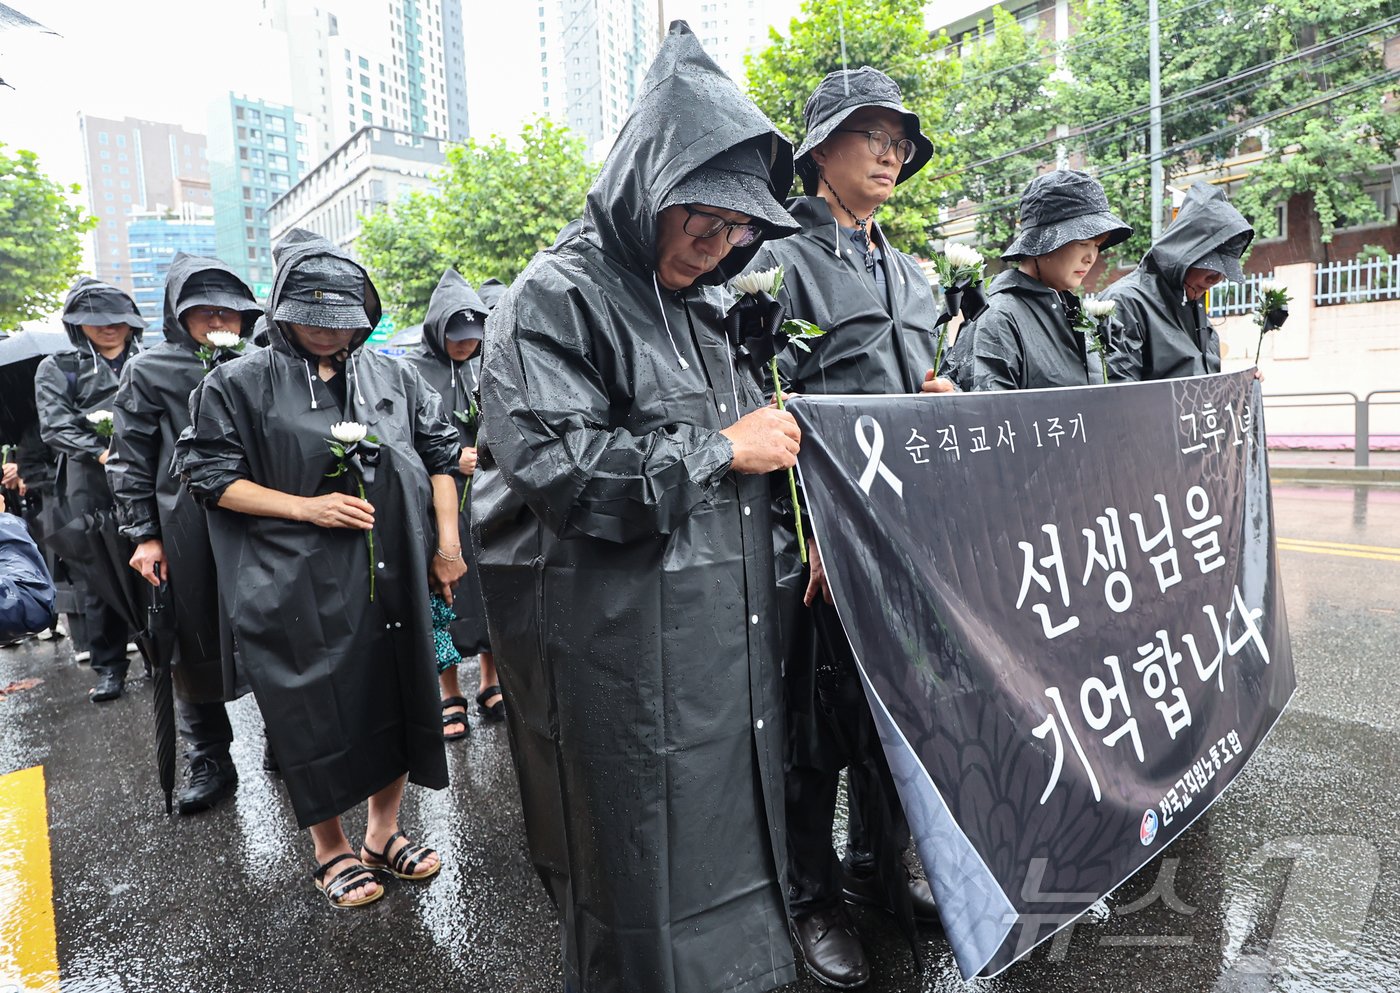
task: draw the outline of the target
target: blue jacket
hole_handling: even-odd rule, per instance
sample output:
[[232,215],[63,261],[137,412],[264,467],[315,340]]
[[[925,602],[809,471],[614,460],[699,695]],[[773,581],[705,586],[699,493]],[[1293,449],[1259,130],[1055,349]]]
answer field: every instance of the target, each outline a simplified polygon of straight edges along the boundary
[[7,641],[48,628],[54,620],[55,589],[46,565],[23,520],[11,514],[0,514],[0,640]]

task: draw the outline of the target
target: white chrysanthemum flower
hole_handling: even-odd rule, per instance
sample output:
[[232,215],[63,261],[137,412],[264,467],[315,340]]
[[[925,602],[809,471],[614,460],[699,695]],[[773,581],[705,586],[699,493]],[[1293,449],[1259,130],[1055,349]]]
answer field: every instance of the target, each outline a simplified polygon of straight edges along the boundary
[[941,278],[936,263],[930,260],[919,263],[920,268],[928,282],[928,285],[932,288],[938,288],[941,282]]
[[1287,288],[1286,284],[1280,280],[1274,279],[1260,281],[1258,285],[1259,290],[1261,294],[1286,292]]
[[765,270],[760,270],[744,273],[732,279],[730,285],[736,292],[746,295],[761,293],[774,294],[782,276],[782,267],[778,266]]
[[332,436],[338,441],[345,445],[355,444],[363,440],[367,434],[366,426],[357,422],[345,421],[334,424],[331,429]]
[[981,265],[984,261],[983,255],[972,247],[961,243],[951,241],[944,244],[944,254],[950,266],[954,268],[968,268]]
[[1116,308],[1116,301],[1101,299],[1091,296],[1084,299],[1082,305],[1086,314],[1093,318],[1098,319],[1105,317],[1113,313]]
[[214,348],[225,349],[236,348],[242,339],[239,335],[233,332],[223,331],[215,331],[208,333],[207,338],[208,344]]
[[96,410],[91,412],[86,415],[87,420],[95,425],[113,421],[114,415],[112,411],[103,409],[105,410]]

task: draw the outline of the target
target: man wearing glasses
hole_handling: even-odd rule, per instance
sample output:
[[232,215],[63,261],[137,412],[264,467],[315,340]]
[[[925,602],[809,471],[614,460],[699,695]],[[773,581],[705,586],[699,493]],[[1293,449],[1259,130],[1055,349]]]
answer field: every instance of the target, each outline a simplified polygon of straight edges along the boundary
[[[899,86],[880,70],[864,67],[829,73],[804,106],[807,133],[794,162],[806,193],[786,205],[803,230],[793,237],[765,245],[753,268],[785,267],[780,297],[788,316],[811,321],[826,332],[807,353],[788,348],[779,363],[792,392],[812,394],[950,393],[953,384],[935,377],[937,303],[915,259],[889,246],[874,217],[899,184],[913,176],[932,157],[932,144],[920,131],[918,117],[903,106]],[[871,971],[844,905],[846,901],[892,910],[905,927],[938,921],[927,882],[907,877],[902,858],[910,836],[847,641],[827,588],[817,542],[809,541],[810,568],[780,569],[780,589],[786,591],[784,629],[787,636],[785,674],[789,726],[786,782],[789,863],[787,881],[793,932],[811,974],[828,985],[852,989],[867,982]],[[844,861],[834,854],[831,837],[841,769],[848,769],[849,829]]]
[[717,304],[717,286],[744,270],[761,244],[797,230],[780,203],[792,180],[791,146],[707,55],[684,22],[673,24],[588,198],[583,225],[534,258],[488,320],[481,389],[482,439],[472,497],[473,537],[521,792],[531,858],[561,915],[565,984],[574,993],[762,993],[796,979],[782,892],[782,697],[768,474],[794,465],[801,436],[790,414],[767,405],[756,381],[737,365]]

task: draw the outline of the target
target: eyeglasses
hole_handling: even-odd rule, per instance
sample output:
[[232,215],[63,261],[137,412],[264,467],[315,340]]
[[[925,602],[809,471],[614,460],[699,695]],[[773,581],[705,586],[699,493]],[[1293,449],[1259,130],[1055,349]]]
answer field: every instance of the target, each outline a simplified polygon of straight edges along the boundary
[[870,152],[877,157],[883,156],[893,146],[899,159],[903,163],[909,163],[914,156],[915,148],[914,142],[910,139],[904,138],[895,141],[888,132],[881,130],[863,130],[838,128],[834,131],[845,133],[862,134],[866,135]]
[[195,316],[207,320],[212,320],[216,319],[227,320],[241,319],[241,314],[235,310],[224,308],[201,306],[196,306],[187,312],[187,316]]
[[732,246],[741,248],[752,244],[761,234],[761,226],[752,222],[730,222],[719,216],[686,204],[684,208],[687,214],[683,227],[684,232],[691,237],[702,240],[715,237],[727,229],[726,240]]

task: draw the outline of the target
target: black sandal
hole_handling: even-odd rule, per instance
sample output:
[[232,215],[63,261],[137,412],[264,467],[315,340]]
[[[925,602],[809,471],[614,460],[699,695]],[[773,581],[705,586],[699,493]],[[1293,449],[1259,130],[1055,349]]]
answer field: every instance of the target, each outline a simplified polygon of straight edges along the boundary
[[[452,696],[441,700],[442,714],[442,723],[444,728],[454,724],[462,725],[462,731],[450,733],[444,730],[443,735],[444,739],[449,741],[458,740],[468,736],[470,729],[467,718],[467,709],[470,704],[466,698],[458,696]],[[447,713],[447,707],[459,707],[463,708],[461,712]]]
[[[387,870],[401,880],[418,881],[429,879],[440,871],[442,864],[440,855],[438,862],[429,869],[416,871],[428,855],[439,854],[429,847],[413,844],[401,830],[390,836],[383,852],[376,853],[363,844],[361,852],[362,861],[369,868]],[[405,844],[390,858],[386,859],[386,854],[400,838]]]
[[[335,909],[350,909],[365,906],[378,900],[385,895],[385,889],[370,869],[352,854],[343,853],[318,866],[313,873],[313,883]],[[367,882],[373,882],[379,887],[372,895],[355,900],[345,900],[346,895]],[[347,859],[354,863],[326,881],[325,876],[332,867]]]
[[[484,714],[487,719],[494,721],[503,721],[506,716],[505,704],[500,685],[490,685],[478,692],[475,697],[478,708]],[[488,706],[485,701],[494,696],[500,698],[495,703]]]

